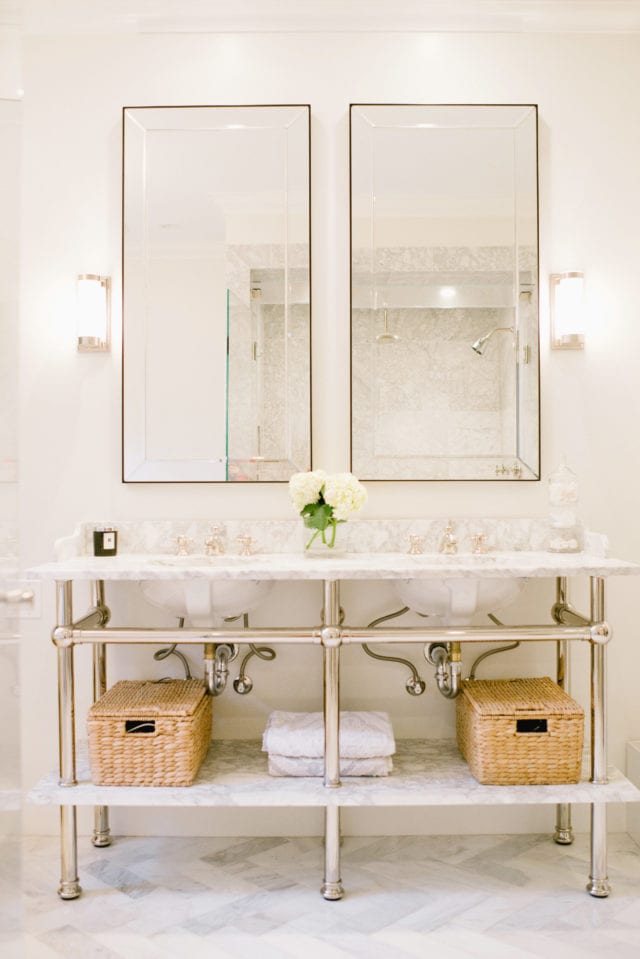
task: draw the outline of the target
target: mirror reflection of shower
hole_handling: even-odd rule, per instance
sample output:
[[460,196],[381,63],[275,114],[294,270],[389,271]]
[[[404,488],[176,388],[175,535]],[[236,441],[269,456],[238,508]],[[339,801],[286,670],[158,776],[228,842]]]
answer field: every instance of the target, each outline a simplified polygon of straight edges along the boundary
[[472,349],[478,356],[483,356],[489,342],[493,335],[500,332],[505,332],[514,333],[514,327],[503,327],[501,328],[495,328],[483,335],[470,345]]
[[389,332],[388,325],[388,311],[385,307],[383,315],[383,331],[375,337],[377,343],[388,344],[396,342],[400,339],[399,335]]

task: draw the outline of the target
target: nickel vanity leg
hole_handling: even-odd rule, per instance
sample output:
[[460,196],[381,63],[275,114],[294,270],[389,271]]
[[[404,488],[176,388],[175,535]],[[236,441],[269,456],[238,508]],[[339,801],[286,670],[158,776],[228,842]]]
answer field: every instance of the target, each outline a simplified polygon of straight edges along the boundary
[[[553,838],[557,844],[568,845],[573,843],[574,839],[571,820],[571,805],[567,803],[561,803],[556,806],[556,824]],[[557,644],[557,683],[563,690],[568,691],[569,658],[569,643],[565,640],[559,640]],[[556,582],[556,605],[564,605],[568,602],[567,591],[567,577],[557,577]]]
[[[71,639],[58,639],[57,643],[58,673],[59,745],[60,786],[72,787],[77,784],[76,773],[74,695],[74,651]],[[77,872],[77,841],[76,806],[63,804],[60,809],[61,843],[61,879],[58,893],[61,899],[76,899],[81,892]],[[57,598],[57,622],[59,626],[70,627],[73,621],[72,608],[72,583],[68,581],[56,582]]]
[[[101,643],[93,645],[93,700],[94,704],[107,690],[106,668],[106,644]],[[92,841],[94,847],[101,848],[110,846],[111,842],[109,819],[109,808],[105,806],[95,806],[94,811],[94,827]],[[106,609],[104,585],[104,581],[98,580],[92,583],[93,595],[93,606],[99,609]]]
[[[323,625],[322,636],[324,663],[324,723],[325,743],[324,764],[325,768],[324,785],[328,788],[340,787],[339,736],[339,705],[340,652],[341,638],[339,624],[340,615],[339,582],[326,580],[323,585]],[[325,810],[325,877],[321,889],[322,894],[326,900],[340,900],[344,893],[340,875],[340,811],[338,806],[327,806]]]
[[327,900],[340,900],[344,894],[340,873],[340,808],[336,806],[326,806],[325,811],[325,878],[321,888],[322,895]]
[[[602,784],[607,782],[606,730],[606,682],[605,661],[606,645],[592,641],[591,646],[591,783]],[[610,886],[607,874],[607,823],[605,803],[592,803],[591,808],[591,870],[587,890],[594,897],[603,898],[609,896]],[[590,581],[591,608],[590,615],[593,624],[603,622],[605,618],[605,602],[604,579],[592,577]]]
[[339,694],[340,646],[341,640],[339,626],[340,609],[339,594],[339,583],[335,581],[325,581],[323,585],[323,624],[322,637],[324,660],[324,714],[325,736],[324,759],[325,768],[324,785],[328,787],[336,787],[340,785],[339,753]]

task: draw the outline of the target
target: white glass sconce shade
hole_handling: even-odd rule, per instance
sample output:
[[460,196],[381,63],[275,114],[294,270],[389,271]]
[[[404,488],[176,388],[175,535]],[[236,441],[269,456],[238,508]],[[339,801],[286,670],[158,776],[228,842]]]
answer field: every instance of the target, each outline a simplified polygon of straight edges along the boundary
[[77,277],[77,301],[78,319],[77,326],[78,350],[83,352],[108,351],[110,347],[110,292],[111,282],[109,277],[92,274],[82,274]]
[[583,299],[584,274],[577,272],[550,275],[551,349],[583,349],[585,329]]

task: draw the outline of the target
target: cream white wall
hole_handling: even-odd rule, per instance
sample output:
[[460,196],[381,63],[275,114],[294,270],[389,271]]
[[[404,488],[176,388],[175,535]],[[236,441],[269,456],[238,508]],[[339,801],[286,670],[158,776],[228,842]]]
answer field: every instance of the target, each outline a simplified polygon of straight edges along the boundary
[[[640,119],[628,96],[640,87],[640,39],[636,37],[487,35],[245,35],[29,38],[25,45],[22,252],[22,547],[25,566],[51,559],[53,541],[82,519],[291,516],[285,486],[252,487],[121,485],[120,476],[119,264],[120,260],[120,113],[122,105],[309,102],[312,106],[313,403],[315,464],[331,470],[348,466],[348,345],[349,339],[348,102],[538,102],[540,111],[542,410],[543,480],[565,451],[582,481],[582,515],[592,528],[609,532],[614,554],[640,559],[636,483],[640,470],[638,369],[640,340],[637,305]],[[367,516],[544,515],[547,483],[370,484]],[[258,734],[271,707],[320,708],[321,688],[317,650],[282,651],[276,663],[254,666],[255,692],[245,701],[228,692],[218,705],[217,735]],[[23,722],[26,785],[52,766],[56,757],[55,656],[48,635],[54,616],[52,589],[46,589],[43,620],[25,623]],[[398,734],[452,735],[452,707],[430,690],[419,700],[405,696],[402,670],[367,661],[358,650],[345,652],[344,698],[347,706],[390,709]],[[638,584],[622,579],[610,587],[609,615],[617,632],[610,654],[610,740],[612,761],[623,766],[625,740],[640,738],[636,677],[640,674],[636,626]],[[509,812],[488,810],[396,817],[393,811],[345,817],[346,829],[392,831],[545,829],[552,812],[525,808]],[[546,276],[567,269],[585,270],[588,308],[593,324],[584,354],[547,353]],[[114,347],[110,356],[76,354],[73,311],[76,273],[104,272],[114,276]],[[167,813],[161,818],[119,810],[114,817],[117,832],[293,831],[290,814]],[[275,622],[285,607],[288,621],[317,619],[320,597],[316,587],[278,587],[257,622]],[[397,606],[390,590],[348,585],[342,596],[350,622],[364,622]],[[551,670],[548,650],[510,654],[492,667],[490,675]],[[110,676],[153,674],[147,653],[117,651]],[[551,603],[552,584],[532,584],[520,609],[538,620]],[[31,809],[27,829],[55,830],[56,810]],[[139,601],[123,588],[113,594],[118,618],[139,612]],[[586,648],[574,656],[575,693],[585,702]],[[313,813],[297,818],[299,831],[320,832],[320,819]],[[88,651],[78,651],[78,674],[89,680]],[[86,688],[79,688],[78,717],[82,717],[88,701]],[[621,829],[625,819],[618,809],[611,821]]]
[[[21,105],[19,100],[20,76],[16,35],[0,26],[0,197],[0,589],[4,592],[16,575],[18,486],[17,481],[18,433],[18,291],[19,183],[20,173]],[[19,638],[19,621],[16,617],[16,608],[0,601],[0,845],[2,858],[8,860],[19,878],[19,865],[11,851],[13,842],[4,840],[19,833],[21,826],[18,793],[20,786],[20,743],[18,734],[20,713]],[[5,916],[14,916],[17,923],[20,919],[20,905],[15,895],[8,891]]]

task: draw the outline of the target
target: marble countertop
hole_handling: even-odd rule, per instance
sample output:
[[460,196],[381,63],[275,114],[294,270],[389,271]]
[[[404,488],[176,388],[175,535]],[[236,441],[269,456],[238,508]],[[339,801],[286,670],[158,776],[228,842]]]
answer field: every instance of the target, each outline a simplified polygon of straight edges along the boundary
[[588,783],[586,765],[582,781],[576,784],[541,786],[489,786],[478,784],[460,755],[454,740],[412,740],[398,740],[392,773],[386,777],[345,777],[340,788],[326,789],[321,778],[273,777],[267,773],[267,758],[258,740],[214,741],[193,785],[188,787],[103,787],[92,784],[85,745],[78,752],[77,787],[60,787],[54,772],[39,782],[28,795],[28,801],[39,804],[154,806],[232,806],[236,807],[311,806],[411,806],[582,803],[640,801],[640,790],[615,769],[609,768],[609,783],[600,785]]
[[[27,578],[50,580],[283,580],[342,580],[540,577],[629,575],[640,573],[640,564],[609,558],[607,536],[586,530],[584,552],[572,554],[551,553],[546,550],[549,532],[547,521],[537,518],[479,518],[450,518],[458,544],[458,553],[450,556],[439,552],[446,521],[432,518],[353,520],[340,527],[339,549],[318,557],[302,549],[310,534],[298,520],[228,520],[216,527],[225,549],[223,556],[204,556],[204,546],[211,533],[211,523],[204,520],[129,521],[118,523],[118,556],[97,558],[93,554],[93,531],[100,523],[80,523],[71,535],[55,543],[56,560],[27,569]],[[482,532],[489,550],[483,554],[472,553],[474,537]],[[253,539],[253,556],[239,556],[241,540],[248,535]],[[190,556],[176,556],[176,544],[179,536],[187,538]],[[408,554],[409,543],[415,535],[422,541],[422,555]]]
[[410,555],[406,553],[347,553],[318,558],[300,553],[259,553],[246,557],[236,555],[179,557],[168,554],[146,554],[132,553],[103,558],[86,555],[79,555],[33,567],[26,571],[26,578],[48,580],[178,580],[195,579],[218,580],[345,580],[479,578],[539,578],[550,577],[640,575],[640,564],[587,553],[559,554],[542,551],[497,551],[484,554],[461,553],[451,556],[437,554]]

